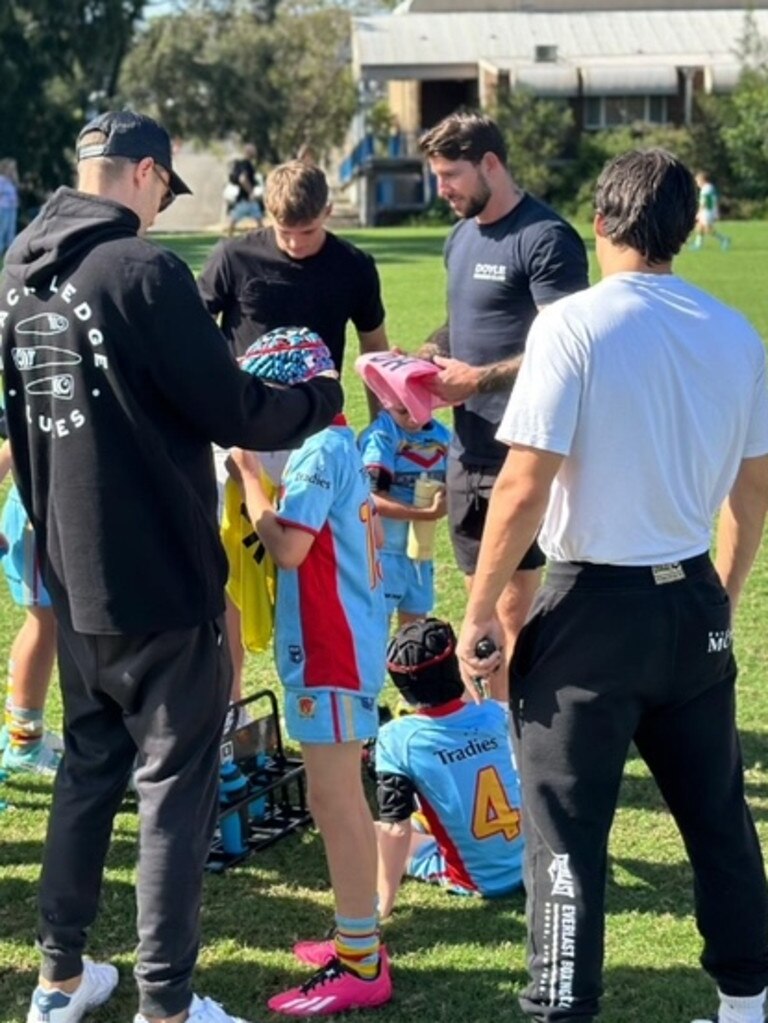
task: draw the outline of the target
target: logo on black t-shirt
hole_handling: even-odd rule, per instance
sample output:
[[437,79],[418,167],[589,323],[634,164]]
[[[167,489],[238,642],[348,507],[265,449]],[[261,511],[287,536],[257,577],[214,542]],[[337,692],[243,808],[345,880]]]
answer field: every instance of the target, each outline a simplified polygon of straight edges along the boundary
[[497,282],[503,282],[506,278],[506,266],[502,264],[476,263],[473,274],[473,280],[483,280]]

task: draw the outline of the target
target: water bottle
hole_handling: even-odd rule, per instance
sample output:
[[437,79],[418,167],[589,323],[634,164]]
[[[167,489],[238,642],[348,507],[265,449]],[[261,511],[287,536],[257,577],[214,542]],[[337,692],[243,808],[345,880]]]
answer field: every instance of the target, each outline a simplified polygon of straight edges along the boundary
[[[246,835],[247,817],[242,810],[230,814],[220,820],[221,843],[224,852],[230,855],[241,855],[247,851]],[[220,772],[219,798],[221,807],[225,808],[232,805],[238,801],[247,793],[248,787],[247,780],[236,763],[230,761],[221,765]]]
[[[437,526],[437,520],[420,521],[410,520],[408,530],[407,555],[410,559],[423,561],[432,560],[434,555],[435,537]],[[422,472],[415,483],[413,505],[417,508],[426,508],[431,506],[436,492],[442,488],[442,484],[430,478],[426,472]]]

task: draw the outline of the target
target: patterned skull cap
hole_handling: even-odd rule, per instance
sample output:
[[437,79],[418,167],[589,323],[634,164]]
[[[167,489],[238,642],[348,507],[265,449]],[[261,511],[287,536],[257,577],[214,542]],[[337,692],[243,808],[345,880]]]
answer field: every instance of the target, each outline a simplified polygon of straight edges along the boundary
[[435,706],[461,696],[464,690],[456,652],[456,636],[450,624],[433,616],[403,625],[390,640],[387,649],[387,668],[400,693],[408,703]]
[[320,373],[336,369],[330,352],[320,335],[306,327],[289,326],[276,328],[262,335],[249,346],[244,356],[239,359],[240,367],[245,371],[264,380],[285,385],[291,385],[307,381]]

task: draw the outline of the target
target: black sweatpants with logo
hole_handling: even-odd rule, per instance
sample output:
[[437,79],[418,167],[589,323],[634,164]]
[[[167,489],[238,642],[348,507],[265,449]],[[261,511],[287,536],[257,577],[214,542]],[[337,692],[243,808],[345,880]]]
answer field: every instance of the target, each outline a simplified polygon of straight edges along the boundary
[[220,740],[231,687],[231,665],[221,621],[210,621],[196,627],[140,636],[82,635],[59,621],[59,667],[65,719],[65,753],[55,781],[39,890],[39,946],[43,954],[42,975],[53,982],[80,974],[87,930],[96,918],[105,860],[114,821],[138,754],[135,781],[139,797],[140,844],[137,877],[138,945],[136,975],[139,991],[139,1010],[146,1016],[167,1017],[187,1009],[192,997],[191,976],[197,958],[203,870],[216,820]]
[[681,833],[693,869],[696,921],[704,943],[701,964],[724,992],[737,996],[758,994],[768,983],[768,898],[761,850],[744,796],[742,757],[735,722],[735,665],[731,645],[729,601],[707,556],[703,554],[669,570],[569,564],[553,564],[516,647],[511,669],[511,699],[524,812],[530,984],[519,1001],[525,1013],[537,1021],[583,1023],[598,1014],[604,946],[604,905],[608,840],[626,757],[632,740],[655,779]]

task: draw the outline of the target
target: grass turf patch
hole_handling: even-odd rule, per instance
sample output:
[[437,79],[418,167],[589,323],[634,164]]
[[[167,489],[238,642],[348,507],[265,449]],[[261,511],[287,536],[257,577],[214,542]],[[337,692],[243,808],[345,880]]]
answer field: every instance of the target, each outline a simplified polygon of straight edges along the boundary
[[[643,763],[635,756],[628,763],[610,849],[607,918],[604,1023],[684,1023],[715,1008],[714,988],[696,965],[701,946],[692,918],[691,876],[680,840]],[[395,1001],[375,1013],[381,1023],[410,1023],[415,1020],[467,1023],[523,1019],[514,999],[525,978],[523,895],[491,902],[457,898],[415,882],[406,882],[385,936],[394,956]],[[322,935],[332,918],[332,903],[321,843],[313,831],[277,844],[226,875],[206,877],[203,919],[203,943],[195,987],[253,1022],[274,1018],[264,1009],[267,997],[307,975],[289,953],[293,940]],[[0,796],[14,807],[0,816],[0,1023],[16,1023],[24,1017],[38,962],[34,947],[36,887],[51,784],[39,778],[14,778],[0,786]],[[444,276],[441,257],[445,228],[393,228],[343,233],[376,257],[380,269],[390,341],[411,350],[445,319]],[[768,559],[761,551],[736,621],[737,654],[740,661],[739,714],[745,758],[747,788],[763,843],[768,836],[768,701],[764,623],[768,601]],[[136,1009],[131,972],[135,941],[134,870],[137,820],[129,803],[117,819],[103,887],[101,912],[90,937],[89,950],[95,958],[109,958],[121,969],[122,981],[116,997],[93,1017],[101,1023],[126,1023]],[[700,252],[683,251],[676,266],[679,273],[742,310],[765,336],[768,331],[768,310],[761,279],[768,248],[764,223],[725,224],[734,244],[727,254],[711,243]],[[437,612],[458,626],[464,603],[463,583],[453,564],[444,524],[438,529]],[[345,380],[348,419],[359,430],[367,421],[362,388],[351,370],[357,342],[350,332]],[[205,235],[156,239],[171,246],[198,271],[215,242]],[[270,656],[248,658],[246,692],[277,683]],[[7,651],[22,617],[0,587],[0,650]],[[60,701],[54,684],[47,712],[50,727],[60,725]],[[598,278],[590,243],[593,279]]]

